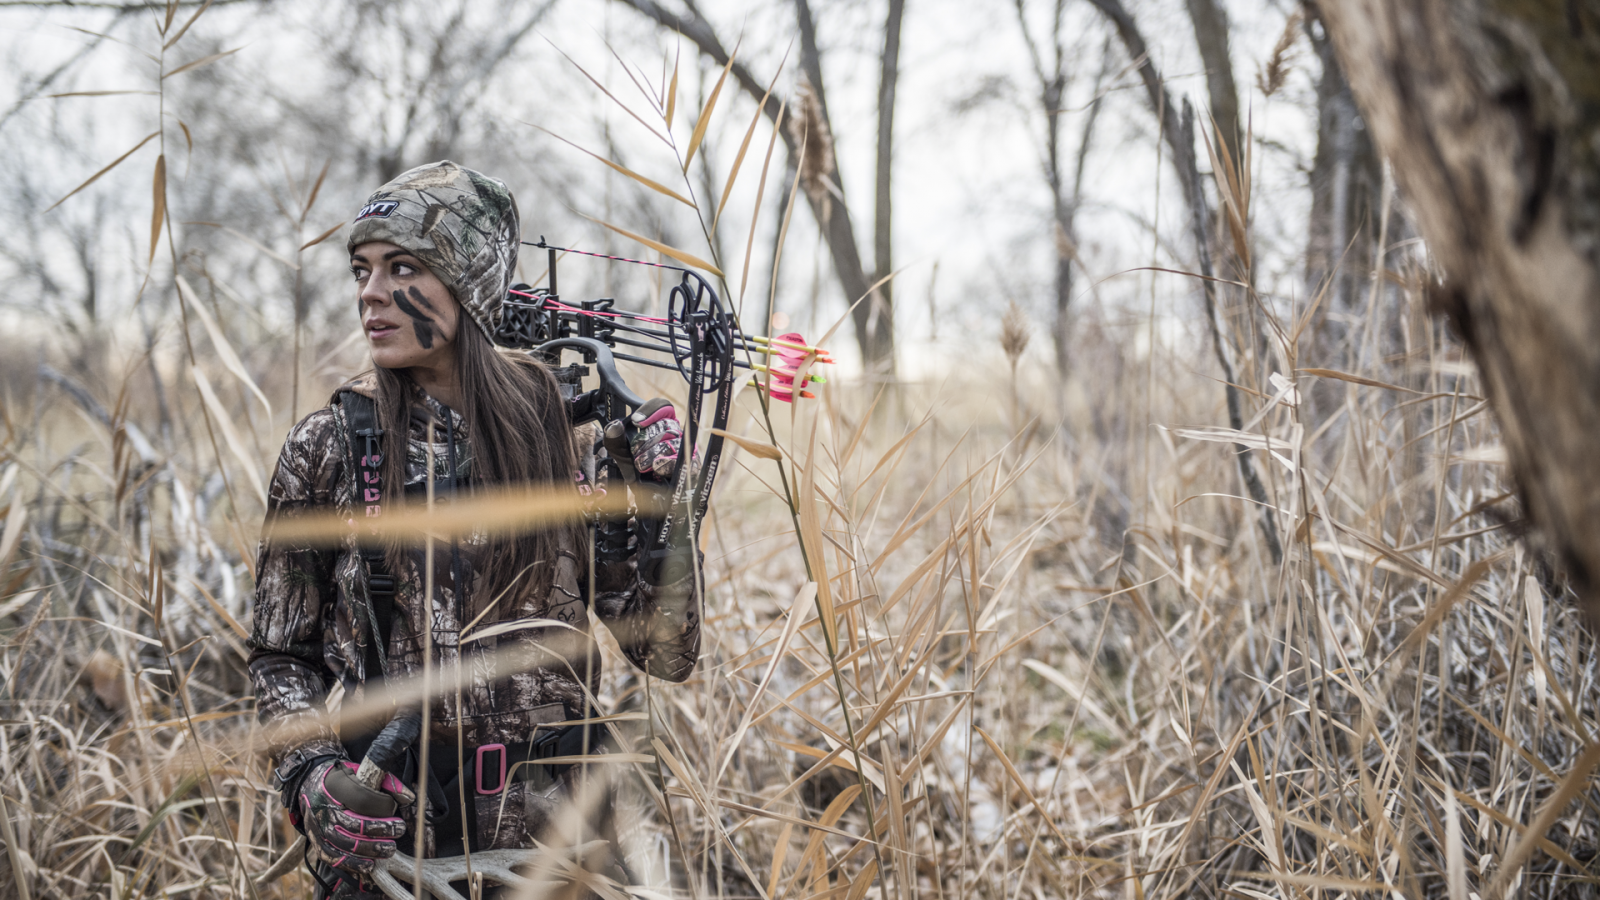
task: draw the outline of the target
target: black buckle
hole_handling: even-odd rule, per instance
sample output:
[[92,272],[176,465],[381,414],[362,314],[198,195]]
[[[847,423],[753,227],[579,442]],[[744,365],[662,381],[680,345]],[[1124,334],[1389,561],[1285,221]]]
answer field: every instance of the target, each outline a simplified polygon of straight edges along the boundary
[[559,745],[566,728],[555,728],[547,730],[542,736],[537,736],[531,741],[530,759],[542,759],[551,758],[559,755]]
[[381,458],[376,458],[381,447],[378,439],[387,433],[382,429],[375,426],[371,428],[356,429],[355,435],[364,439],[364,446],[366,458],[371,459],[371,465],[375,468],[381,462]]

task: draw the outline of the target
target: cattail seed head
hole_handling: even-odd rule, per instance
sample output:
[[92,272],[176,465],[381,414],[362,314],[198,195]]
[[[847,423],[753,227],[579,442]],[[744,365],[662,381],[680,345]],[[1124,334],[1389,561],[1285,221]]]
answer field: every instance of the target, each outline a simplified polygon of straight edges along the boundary
[[828,180],[833,173],[833,139],[819,99],[808,80],[802,79],[797,86],[798,114],[788,120],[794,142],[802,148],[797,174],[803,188],[812,200],[827,208],[831,192]]
[[1299,9],[1289,16],[1264,69],[1258,72],[1257,84],[1265,97],[1271,97],[1282,88],[1290,69],[1291,56],[1290,51],[1298,39],[1300,26],[1304,15]]
[[1077,255],[1077,244],[1058,220],[1053,226],[1053,238],[1058,257],[1064,259],[1075,259]]
[[1024,310],[1014,301],[1008,301],[1007,309],[1002,319],[1000,341],[1001,347],[1012,367],[1015,368],[1020,357],[1026,349],[1031,337],[1031,326]]

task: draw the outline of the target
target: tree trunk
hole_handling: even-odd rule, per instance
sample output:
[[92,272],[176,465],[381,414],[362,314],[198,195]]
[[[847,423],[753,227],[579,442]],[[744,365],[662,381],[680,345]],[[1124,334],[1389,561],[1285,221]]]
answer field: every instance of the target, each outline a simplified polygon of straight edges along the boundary
[[[837,163],[836,144],[830,141],[828,150],[830,159],[823,177],[827,179],[838,202],[830,202],[826,195],[811,197],[813,209],[824,232],[847,303],[854,303],[867,295],[871,287],[860,257]],[[869,299],[854,306],[852,318],[864,365],[870,376],[889,378],[894,374],[892,308],[885,302],[880,305]],[[794,0],[799,31],[802,69],[821,108],[822,122],[831,135],[833,128],[827,102],[813,15],[807,0]]]
[[[1308,300],[1324,293],[1319,314],[1308,330],[1303,357],[1306,365],[1353,371],[1359,368],[1360,307],[1372,270],[1381,213],[1382,172],[1380,160],[1337,59],[1316,5],[1308,3],[1304,29],[1321,64],[1316,86],[1317,142],[1309,179],[1311,198],[1306,247],[1304,292]],[[1314,379],[1308,386],[1305,409],[1310,422],[1326,422],[1344,403],[1350,386],[1328,379]],[[1335,453],[1347,423],[1337,423],[1322,433],[1321,447],[1328,453]]]
[[881,282],[868,303],[874,306],[875,317],[870,327],[881,328],[892,323],[893,282],[884,280],[893,272],[892,233],[892,139],[904,5],[904,0],[888,0],[878,98],[878,118],[874,221],[874,243],[875,283]]
[[1600,612],[1600,333],[1600,152],[1594,137],[1600,127],[1600,56],[1594,50],[1600,19],[1594,3],[1513,3],[1506,0],[1323,0],[1322,13],[1340,62],[1379,147],[1386,153],[1420,231],[1447,277],[1434,293],[1437,310],[1449,316],[1481,369],[1526,509],[1565,565],[1571,584],[1593,612]]
[[[1101,47],[1100,64],[1091,91],[1092,99],[1079,136],[1070,195],[1066,197],[1057,177],[1050,178],[1057,195],[1055,214],[1057,223],[1055,281],[1056,315],[1054,334],[1059,372],[1064,379],[1068,373],[1070,360],[1071,312],[1070,306],[1073,290],[1073,266],[1083,266],[1078,253],[1078,237],[1075,225],[1076,214],[1082,203],[1082,187],[1086,164],[1092,144],[1095,127],[1102,107],[1102,87],[1109,74],[1110,47],[1109,38]],[[1051,116],[1052,134],[1050,150],[1050,171],[1055,172],[1058,164],[1059,148],[1055,131],[1059,124],[1059,115]],[[1058,83],[1064,83],[1065,77],[1058,68]],[[1058,107],[1061,91],[1056,91]]]
[[[1074,221],[1085,156],[1094,121],[1099,110],[1098,81],[1079,151],[1077,173],[1071,196],[1067,192],[1061,158],[1062,103],[1067,82],[1062,31],[1065,0],[1055,0],[1048,38],[1054,53],[1048,66],[1041,44],[1030,31],[1025,0],[1013,0],[1024,43],[1028,50],[1038,84],[1040,108],[1044,118],[1044,173],[1051,195],[1055,258],[1054,277],[1054,316],[1052,326],[1052,340],[1058,374],[1064,381],[1070,373],[1070,310],[1076,242]],[[1057,397],[1064,401],[1064,393]]]
[[[1196,157],[1192,109],[1185,100],[1182,116],[1175,107],[1162,77],[1150,57],[1143,34],[1120,0],[1089,0],[1113,25],[1130,59],[1135,60],[1151,106],[1157,117],[1190,214],[1190,223],[1198,257],[1201,281],[1213,350],[1223,372],[1223,386],[1231,428],[1243,429],[1242,404],[1232,357],[1221,330],[1209,235],[1212,214],[1204,193]],[[1247,446],[1235,444],[1236,459],[1246,490],[1261,510],[1260,529],[1275,566],[1282,562],[1282,549],[1270,503]]]
[[[1361,282],[1370,270],[1380,211],[1382,183],[1381,163],[1330,43],[1313,6],[1305,27],[1322,67],[1316,87],[1318,138],[1310,179],[1312,205],[1309,219],[1305,285],[1309,297],[1326,288],[1325,309],[1341,312],[1352,310],[1361,295]],[[1338,354],[1337,339],[1326,348]],[[1336,366],[1337,358],[1324,358]]]
[[1239,161],[1239,143],[1242,132],[1239,117],[1239,101],[1229,48],[1229,28],[1226,14],[1216,0],[1187,0],[1187,6],[1205,71],[1211,115],[1215,122],[1215,140],[1218,145],[1226,146],[1232,159]]
[[[848,208],[844,202],[831,202],[829,193],[815,195],[805,192],[834,264],[834,270],[848,302],[852,303],[864,296],[871,285],[862,262]],[[687,15],[677,15],[653,0],[619,0],[666,28],[691,40],[704,55],[720,66],[729,63],[729,52],[695,5],[687,5]],[[891,378],[895,370],[892,307],[874,323],[870,321],[872,310],[868,302],[856,306],[852,318],[858,344],[867,370]],[[826,97],[822,82],[814,26],[808,6],[797,0],[797,11],[802,41],[802,67],[817,94],[826,121]],[[756,77],[749,67],[736,60],[730,71],[742,90],[758,102],[766,95],[768,81]],[[782,106],[782,97],[769,96],[762,112],[775,121]],[[785,127],[780,135],[791,158],[800,150],[792,132]],[[837,162],[834,158],[827,178],[840,199],[845,196],[837,175]]]

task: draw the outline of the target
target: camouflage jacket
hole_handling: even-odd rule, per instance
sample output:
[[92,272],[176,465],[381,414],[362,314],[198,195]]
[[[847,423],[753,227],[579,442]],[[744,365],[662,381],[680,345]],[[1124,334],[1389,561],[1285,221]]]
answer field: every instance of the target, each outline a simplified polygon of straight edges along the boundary
[[[318,755],[341,753],[337,724],[326,710],[326,696],[336,683],[343,685],[345,705],[362,696],[367,645],[374,633],[367,603],[367,567],[356,549],[354,531],[341,547],[303,546],[273,539],[273,524],[298,516],[337,510],[341,517],[355,517],[356,474],[350,460],[347,418],[336,396],[329,406],[307,416],[289,433],[271,482],[266,522],[259,551],[250,663],[258,714],[272,752],[285,770]],[[527,742],[536,724],[562,720],[583,711],[585,682],[590,693],[598,687],[599,659],[588,616],[588,558],[582,548],[563,546],[552,575],[542,583],[517,586],[510,620],[553,620],[560,623],[512,629],[467,644],[461,722],[465,747]],[[700,614],[692,577],[664,587],[647,585],[632,560],[595,566],[593,613],[605,623],[630,661],[656,677],[680,683],[693,671],[700,646]],[[420,546],[409,552],[396,578],[395,613],[386,652],[385,677],[395,681],[422,673],[425,551]],[[462,652],[450,545],[435,544],[432,642],[436,672],[454,668]],[[427,441],[434,442],[436,495],[449,470],[443,407],[419,390],[409,431],[407,469],[409,485],[427,480]],[[479,582],[474,564],[485,545],[481,536],[459,541],[460,571],[470,597],[498,588]],[[431,711],[432,739],[456,744],[456,705],[452,696],[437,699]],[[454,437],[459,470],[470,484],[471,438],[458,418]],[[371,397],[373,383],[370,375],[347,386]]]

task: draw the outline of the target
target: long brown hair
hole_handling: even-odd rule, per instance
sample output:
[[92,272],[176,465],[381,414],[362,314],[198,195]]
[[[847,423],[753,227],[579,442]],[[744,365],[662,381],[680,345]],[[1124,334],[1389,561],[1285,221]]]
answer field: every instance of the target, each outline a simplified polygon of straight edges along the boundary
[[[573,432],[557,382],[543,363],[525,356],[510,357],[498,351],[480,329],[463,311],[457,333],[456,358],[457,384],[466,409],[453,410],[464,419],[470,444],[470,488],[520,484],[573,486],[577,466]],[[550,580],[564,531],[569,546],[575,546],[581,532],[576,522],[561,526],[490,538],[486,552],[479,555],[477,579],[466,579],[483,587],[470,599],[474,616],[516,581],[522,585],[545,585]],[[405,503],[406,457],[414,386],[406,370],[375,367],[379,424],[385,433],[385,451],[380,470],[385,505],[393,510]],[[389,546],[390,567],[395,572],[405,548],[397,544]],[[505,617],[516,605],[506,599],[489,621]]]

